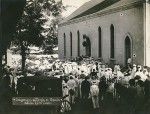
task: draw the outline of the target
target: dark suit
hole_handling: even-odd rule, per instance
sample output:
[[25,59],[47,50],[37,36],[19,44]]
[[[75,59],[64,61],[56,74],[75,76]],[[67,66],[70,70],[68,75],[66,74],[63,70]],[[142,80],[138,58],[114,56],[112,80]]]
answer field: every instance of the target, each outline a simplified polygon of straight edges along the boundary
[[81,86],[81,90],[83,100],[84,99],[88,99],[90,91],[90,82],[86,80],[82,81]]

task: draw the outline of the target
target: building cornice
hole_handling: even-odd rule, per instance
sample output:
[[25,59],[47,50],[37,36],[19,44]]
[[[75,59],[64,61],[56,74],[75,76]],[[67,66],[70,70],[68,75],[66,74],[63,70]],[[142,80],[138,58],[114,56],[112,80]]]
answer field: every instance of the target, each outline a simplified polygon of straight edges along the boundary
[[68,22],[61,23],[60,22],[59,27],[61,27],[72,24],[81,22],[87,20],[88,20],[99,17],[107,15],[118,12],[130,9],[134,8],[138,6],[142,6],[142,4],[144,1],[145,0],[140,0],[142,1],[135,2],[128,4],[113,8],[100,12],[97,12],[89,15],[74,19],[70,20],[66,21]]

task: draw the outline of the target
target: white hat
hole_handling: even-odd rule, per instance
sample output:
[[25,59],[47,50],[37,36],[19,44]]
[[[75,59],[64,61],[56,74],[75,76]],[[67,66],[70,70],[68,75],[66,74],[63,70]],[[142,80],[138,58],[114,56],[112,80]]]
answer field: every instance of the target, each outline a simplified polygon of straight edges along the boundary
[[136,67],[136,64],[133,64],[133,67]]

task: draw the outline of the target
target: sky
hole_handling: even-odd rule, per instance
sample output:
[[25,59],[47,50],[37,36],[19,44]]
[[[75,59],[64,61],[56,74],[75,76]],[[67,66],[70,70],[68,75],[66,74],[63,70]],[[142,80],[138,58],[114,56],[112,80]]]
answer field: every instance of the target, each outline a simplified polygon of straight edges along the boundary
[[[85,3],[91,0],[62,0],[63,1],[62,2],[64,6],[67,6],[66,10],[62,12],[62,16],[65,18],[75,11],[75,10],[81,6]],[[51,19],[51,17],[50,17],[50,21],[47,22],[48,24],[44,25],[45,29],[46,28],[48,27],[49,29],[49,25],[50,23]],[[55,0],[56,2],[61,1],[61,0]],[[49,17],[48,16],[48,18],[49,18]]]
[[[86,2],[91,1],[89,0],[62,0],[63,1],[62,2],[64,6],[68,6],[65,11],[62,12],[62,16],[65,18],[71,14],[72,13],[78,8]],[[50,19],[49,20],[43,27],[45,28],[49,28],[50,25],[49,25],[51,21],[52,18],[50,17],[46,17]],[[55,0],[56,2],[61,1],[61,0]]]
[[[66,11],[64,11],[62,15],[65,17],[69,16],[73,11],[74,11],[86,2],[91,1],[89,0],[62,0],[63,5],[65,6],[69,6]],[[55,0],[58,1],[60,0]]]

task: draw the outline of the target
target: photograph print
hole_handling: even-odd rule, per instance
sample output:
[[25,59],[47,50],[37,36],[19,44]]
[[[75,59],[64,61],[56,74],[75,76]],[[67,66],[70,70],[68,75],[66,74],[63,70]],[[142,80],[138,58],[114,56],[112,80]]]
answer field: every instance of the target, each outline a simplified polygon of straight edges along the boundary
[[150,45],[150,0],[0,0],[0,114],[150,114]]

